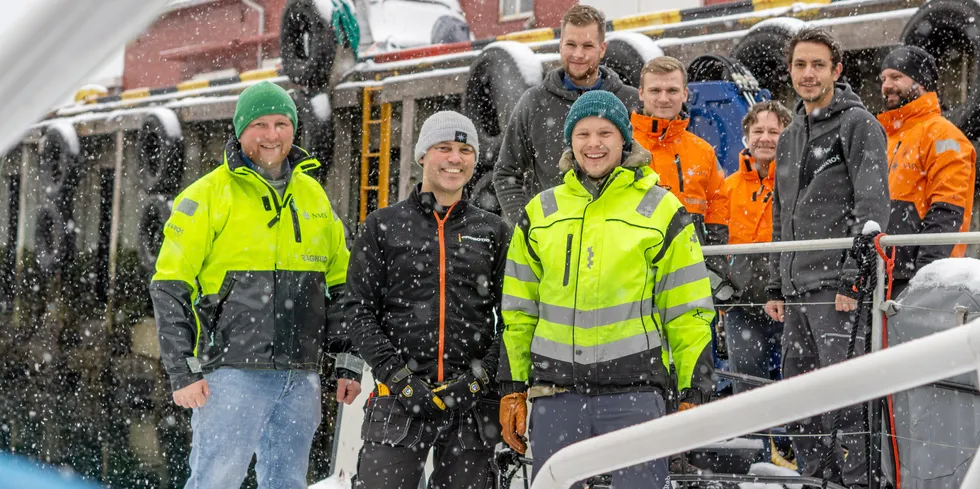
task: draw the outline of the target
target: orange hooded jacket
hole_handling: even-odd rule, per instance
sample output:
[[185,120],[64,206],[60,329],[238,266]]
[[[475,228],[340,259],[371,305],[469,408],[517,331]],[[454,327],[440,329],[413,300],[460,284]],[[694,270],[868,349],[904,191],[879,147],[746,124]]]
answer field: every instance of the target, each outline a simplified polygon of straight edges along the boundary
[[[891,211],[888,230],[890,234],[909,234],[965,231],[969,229],[974,197],[976,152],[972,144],[956,126],[942,116],[938,97],[935,92],[928,92],[903,106],[880,114],[878,118],[888,137],[889,188],[891,203]],[[894,278],[907,280],[921,267],[938,259],[965,256],[965,244],[955,246],[897,247]]]
[[722,191],[728,202],[729,212],[728,216],[729,244],[768,242],[772,240],[772,204],[776,162],[770,164],[767,177],[762,180],[754,167],[754,159],[745,148],[740,154],[739,171],[726,178]]
[[651,168],[660,176],[659,185],[667,189],[681,200],[687,211],[698,220],[702,221],[706,232],[698,229],[699,237],[704,234],[702,242],[706,244],[726,244],[728,240],[728,202],[721,190],[724,183],[724,174],[717,162],[714,150],[707,142],[686,130],[690,120],[682,113],[681,118],[670,120],[656,118],[633,112],[631,118],[634,139],[652,154]]

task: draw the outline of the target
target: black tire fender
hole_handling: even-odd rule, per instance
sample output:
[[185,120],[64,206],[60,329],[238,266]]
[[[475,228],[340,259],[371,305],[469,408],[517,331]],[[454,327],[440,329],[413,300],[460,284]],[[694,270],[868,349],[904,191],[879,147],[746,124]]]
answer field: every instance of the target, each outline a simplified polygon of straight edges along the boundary
[[38,266],[42,273],[50,275],[64,268],[70,261],[74,253],[74,236],[76,229],[69,210],[60,208],[53,202],[47,202],[38,209],[35,224],[34,249]]
[[48,126],[38,145],[40,181],[46,200],[56,203],[61,210],[66,211],[70,214],[71,203],[81,175],[80,141],[72,124],[59,122]]
[[141,265],[152,274],[155,270],[155,264],[164,238],[163,231],[170,216],[172,202],[162,195],[148,195],[139,216],[138,229],[139,240],[137,251]]
[[640,80],[640,74],[644,65],[651,59],[664,55],[663,51],[654,40],[647,36],[636,32],[614,32],[609,34],[607,47],[604,59],[604,64],[618,74],[624,83],[635,88],[639,88]]
[[[935,57],[939,68],[941,79],[944,71],[962,72],[957,68],[962,66],[970,78],[962,85],[957,77],[956,89],[964,85],[967,89],[965,100],[961,103],[957,101],[943,104],[951,108],[947,117],[971,139],[980,138],[980,31],[976,22],[980,17],[980,3],[968,0],[933,0],[920,7],[907,23],[901,35],[902,44],[921,47]],[[964,55],[970,60],[969,66],[964,66],[962,62]],[[940,100],[946,101],[940,92]]]
[[295,90],[292,95],[297,108],[298,126],[293,143],[305,149],[321,163],[318,173],[326,171],[330,166],[333,154],[334,136],[332,114],[328,93],[303,90]]
[[760,87],[771,91],[773,99],[778,100],[789,98],[793,96],[785,50],[787,43],[805,24],[803,20],[786,17],[781,17],[761,21],[753,26],[731,51],[730,57],[745,66],[757,79]]
[[335,34],[330,20],[322,17],[313,0],[290,0],[283,9],[280,30],[280,52],[283,73],[297,84],[313,89],[319,89],[328,86],[337,45]]
[[138,183],[146,193],[172,195],[177,191],[184,173],[184,146],[179,118],[172,110],[164,108],[152,108],[146,117],[138,133]]

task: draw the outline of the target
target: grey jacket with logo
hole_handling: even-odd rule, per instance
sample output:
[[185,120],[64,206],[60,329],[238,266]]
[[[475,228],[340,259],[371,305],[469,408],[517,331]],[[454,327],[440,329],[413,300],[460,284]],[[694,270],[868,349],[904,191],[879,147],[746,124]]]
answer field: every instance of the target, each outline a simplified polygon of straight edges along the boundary
[[[847,84],[837,82],[832,102],[825,108],[808,115],[801,101],[797,106],[793,121],[781,135],[777,147],[777,162],[773,210],[773,241],[786,241],[852,237],[861,233],[866,222],[873,219],[885,231],[889,216],[889,198],[887,172],[887,140],[883,129]],[[821,288],[837,288],[842,291],[849,291],[857,280],[858,270],[853,258],[844,259],[844,250],[822,250],[818,251],[774,253],[770,255],[770,298],[776,299],[786,296],[795,296]]]
[[[560,68],[547,74],[542,84],[529,88],[519,100],[509,120],[495,167],[494,185],[504,218],[512,225],[516,223],[524,208],[531,198],[542,191],[562,183],[558,163],[565,149],[563,133],[564,123],[569,109],[583,92],[566,88],[563,82],[564,70]],[[613,93],[630,109],[639,107],[638,90],[625,84],[613,70],[600,66],[602,81],[601,89]]]

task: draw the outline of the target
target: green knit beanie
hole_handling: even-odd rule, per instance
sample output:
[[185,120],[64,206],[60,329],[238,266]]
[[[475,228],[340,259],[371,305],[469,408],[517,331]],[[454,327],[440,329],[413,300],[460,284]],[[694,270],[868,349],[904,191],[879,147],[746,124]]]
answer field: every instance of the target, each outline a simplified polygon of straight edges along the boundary
[[596,116],[610,121],[618,128],[624,140],[624,150],[628,151],[632,150],[632,129],[629,113],[621,100],[610,92],[603,90],[592,90],[581,95],[573,104],[566,118],[564,126],[564,141],[567,146],[571,147],[571,138],[574,127],[581,120],[587,117]]
[[288,116],[292,122],[295,131],[297,124],[297,110],[294,102],[287,92],[280,86],[269,81],[262,81],[247,88],[240,94],[236,106],[233,122],[236,138],[240,137],[245,128],[254,120],[265,115],[278,114]]

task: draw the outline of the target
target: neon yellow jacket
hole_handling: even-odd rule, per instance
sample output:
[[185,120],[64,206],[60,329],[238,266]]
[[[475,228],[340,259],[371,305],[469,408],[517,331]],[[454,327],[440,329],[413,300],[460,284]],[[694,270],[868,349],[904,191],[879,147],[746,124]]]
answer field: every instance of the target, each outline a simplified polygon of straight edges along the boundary
[[294,146],[288,157],[294,169],[282,198],[263,178],[243,164],[237,139],[232,138],[225,150],[224,163],[178,195],[164,231],[164,239],[150,287],[160,341],[163,362],[175,390],[202,378],[202,374],[223,366],[258,369],[285,369],[318,370],[326,340],[330,288],[345,284],[349,258],[343,225],[334,213],[321,185],[306,173],[320,164],[304,150]]
[[[657,185],[658,177],[648,166],[650,154],[640,149],[608,176],[603,187],[590,192],[572,169],[565,174],[563,184],[536,195],[526,207],[510,245],[503,289],[502,310],[505,325],[499,376],[504,394],[525,389],[527,384],[549,384],[594,394],[651,389],[666,390],[669,376],[665,365],[672,352],[682,396],[692,388],[703,399],[713,391],[710,324],[714,315],[710,286],[702,252],[690,217],[676,197]],[[563,159],[567,168],[572,155],[568,151]],[[661,348],[666,337],[670,353]]]

